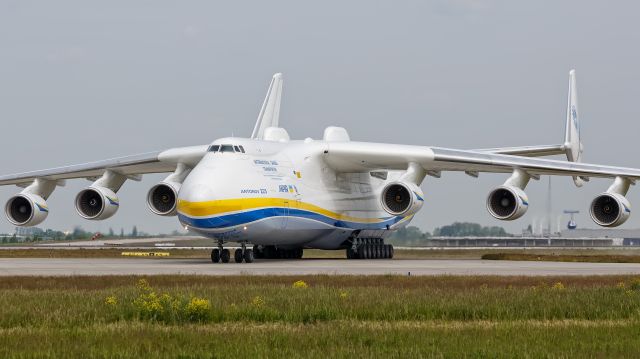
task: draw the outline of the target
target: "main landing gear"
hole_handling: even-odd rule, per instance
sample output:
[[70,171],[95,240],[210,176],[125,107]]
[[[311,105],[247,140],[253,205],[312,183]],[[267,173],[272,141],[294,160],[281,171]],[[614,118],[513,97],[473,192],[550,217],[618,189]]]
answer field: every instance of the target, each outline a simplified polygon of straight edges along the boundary
[[394,255],[394,249],[392,245],[388,244],[384,244],[384,240],[381,238],[354,238],[351,247],[346,250],[347,259],[392,259]]
[[275,246],[254,246],[255,258],[273,259],[298,259],[302,258],[303,254],[303,248],[299,248],[287,249],[279,248]]
[[[230,261],[231,255],[229,249],[223,248],[223,244],[220,240],[218,243],[218,248],[214,248],[211,253],[211,259],[213,263],[220,263],[218,262],[227,263]],[[252,263],[254,260],[254,254],[252,249],[246,247],[246,243],[241,243],[241,248],[235,250],[234,255],[234,261],[237,263],[241,263],[244,259],[244,262],[248,263]]]

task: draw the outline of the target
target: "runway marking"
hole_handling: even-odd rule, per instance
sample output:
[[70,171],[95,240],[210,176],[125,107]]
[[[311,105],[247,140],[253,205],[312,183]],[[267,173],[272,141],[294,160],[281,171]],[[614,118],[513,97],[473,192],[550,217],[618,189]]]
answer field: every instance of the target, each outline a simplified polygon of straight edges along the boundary
[[310,275],[318,274],[331,275],[382,275],[386,274],[401,275],[474,275],[511,275],[540,276],[563,275],[607,275],[640,274],[640,264],[630,263],[590,263],[556,262],[495,261],[485,260],[355,260],[323,259],[281,260],[258,260],[252,264],[241,263],[213,264],[207,259],[166,259],[161,261],[139,258],[0,258],[0,275],[5,276],[26,275],[30,276],[107,275],[144,275],[167,274],[230,275]]

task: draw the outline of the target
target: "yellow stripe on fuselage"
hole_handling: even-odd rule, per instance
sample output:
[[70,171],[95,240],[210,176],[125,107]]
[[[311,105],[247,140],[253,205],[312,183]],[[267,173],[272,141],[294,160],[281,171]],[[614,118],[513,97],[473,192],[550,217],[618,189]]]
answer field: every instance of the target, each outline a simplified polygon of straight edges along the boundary
[[194,217],[203,217],[220,215],[232,212],[237,212],[259,208],[278,207],[285,207],[287,202],[289,208],[304,210],[314,212],[338,220],[353,222],[374,223],[385,221],[380,218],[364,218],[345,215],[328,210],[312,204],[299,201],[280,198],[242,198],[240,199],[231,199],[217,200],[198,202],[191,202],[183,200],[178,200],[177,206],[177,210],[182,214]]

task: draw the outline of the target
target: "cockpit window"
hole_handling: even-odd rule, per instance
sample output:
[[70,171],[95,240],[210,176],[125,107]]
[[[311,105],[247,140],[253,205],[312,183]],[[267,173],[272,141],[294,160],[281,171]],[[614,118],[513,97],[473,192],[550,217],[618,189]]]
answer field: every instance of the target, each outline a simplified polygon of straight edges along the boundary
[[208,151],[211,152],[216,152],[218,151],[220,146],[218,145],[214,145],[210,146]]
[[239,146],[240,151],[243,153],[245,153],[245,150],[243,146]]
[[235,152],[240,152],[240,148],[239,150],[238,146],[234,146],[234,147]]
[[226,145],[224,144],[220,146],[220,152],[234,152],[233,146],[231,145]]

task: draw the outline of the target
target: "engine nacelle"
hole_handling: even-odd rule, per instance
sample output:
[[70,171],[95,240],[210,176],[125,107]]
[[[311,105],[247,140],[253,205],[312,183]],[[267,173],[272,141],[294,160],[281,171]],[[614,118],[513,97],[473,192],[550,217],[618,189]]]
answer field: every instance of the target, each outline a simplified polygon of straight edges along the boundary
[[528,198],[525,192],[521,189],[516,187],[503,185],[493,190],[489,195],[487,199],[487,209],[494,218],[501,220],[514,220],[523,216],[528,209]]
[[163,216],[175,216],[177,213],[177,195],[181,186],[181,184],[173,182],[161,182],[150,189],[147,196],[147,204],[150,210],[155,214]]
[[405,182],[395,182],[387,185],[382,191],[381,196],[382,206],[389,214],[397,216],[403,215],[407,216],[417,213],[422,207],[424,203],[423,194],[422,190],[416,184]]
[[19,226],[34,226],[39,224],[47,218],[49,211],[45,200],[41,197],[37,195],[29,193],[21,193],[14,196],[8,200],[5,206],[5,210],[8,221],[14,225]]
[[80,216],[86,219],[93,220],[103,220],[111,217],[115,214],[119,207],[119,200],[114,191],[104,187],[91,186],[83,190],[76,196],[75,205],[77,211]]
[[623,196],[619,194],[606,192],[597,196],[592,202],[590,208],[590,214],[593,221],[597,224],[604,227],[615,227],[624,223],[629,217],[631,213],[630,206],[630,202]]

